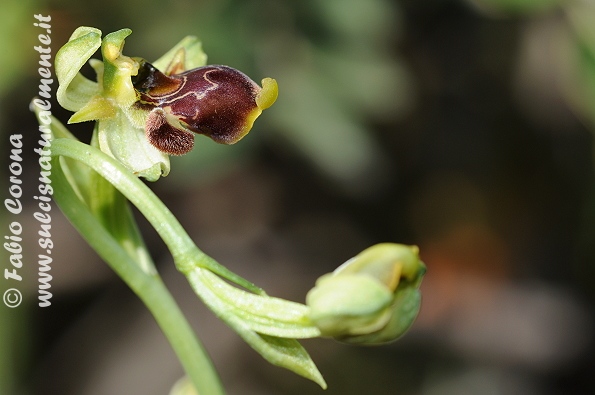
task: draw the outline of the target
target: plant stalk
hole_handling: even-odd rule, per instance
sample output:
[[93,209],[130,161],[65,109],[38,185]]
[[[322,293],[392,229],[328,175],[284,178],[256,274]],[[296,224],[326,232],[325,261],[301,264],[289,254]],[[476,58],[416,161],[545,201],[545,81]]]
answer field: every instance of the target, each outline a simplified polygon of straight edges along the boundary
[[[64,214],[92,247],[139,297],[151,312],[170,343],[199,394],[224,395],[223,387],[208,355],[173,298],[158,275],[145,273],[142,269],[93,215],[89,209],[78,197],[68,182],[62,170],[58,155],[63,155],[81,159],[70,155],[68,144],[61,144],[75,141],[64,139],[57,139],[52,142],[52,182],[54,189],[54,198]],[[108,167],[107,172],[111,171],[114,179],[120,178],[119,174]],[[154,214],[154,218],[161,219],[161,215]]]

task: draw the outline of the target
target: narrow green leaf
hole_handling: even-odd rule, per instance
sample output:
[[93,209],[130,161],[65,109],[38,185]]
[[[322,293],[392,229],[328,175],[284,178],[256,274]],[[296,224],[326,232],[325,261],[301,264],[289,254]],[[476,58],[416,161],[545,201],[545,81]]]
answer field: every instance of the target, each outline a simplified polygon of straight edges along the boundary
[[[188,280],[194,290],[207,306],[222,320],[235,331],[255,350],[271,363],[288,369],[317,383],[322,387],[326,389],[326,383],[305,349],[293,338],[278,337],[256,332],[254,322],[263,317],[251,316],[250,311],[242,314],[236,305],[226,298],[235,296],[233,289],[230,294],[225,294],[231,286],[206,269],[197,268],[187,274]],[[278,331],[283,332],[283,325],[291,323],[281,323],[272,321],[262,324],[264,330],[270,332]],[[253,305],[244,303],[244,307],[252,309]],[[261,300],[264,306],[268,303],[263,296]],[[276,311],[277,316],[283,316],[282,312]],[[286,304],[279,303],[274,309]],[[287,301],[287,306],[295,304]],[[272,325],[268,328],[264,328],[267,324]],[[240,294],[239,299],[244,298]],[[274,300],[271,304],[277,304]]]
[[[114,238],[126,251],[141,268],[146,274],[153,275],[157,273],[154,263],[149,254],[128,202],[126,198],[110,183],[96,172],[91,170],[89,176],[90,191],[88,206],[95,216],[110,233]],[[98,134],[95,131],[94,137]]]

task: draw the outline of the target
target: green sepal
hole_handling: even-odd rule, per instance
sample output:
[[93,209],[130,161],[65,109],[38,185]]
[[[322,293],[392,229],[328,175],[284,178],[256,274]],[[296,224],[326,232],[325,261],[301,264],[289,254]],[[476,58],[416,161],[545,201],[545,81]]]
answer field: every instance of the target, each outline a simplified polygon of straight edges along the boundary
[[57,100],[62,107],[71,111],[78,111],[94,96],[100,92],[100,88],[98,84],[82,76],[79,71],[101,45],[101,31],[98,29],[84,26],[76,29],[71,36],[68,42],[56,53],[55,62],[56,75],[58,79],[59,85],[56,95]]
[[205,66],[207,62],[207,55],[203,52],[201,40],[200,42],[196,36],[186,36],[170,50],[156,61],[152,63],[157,69],[168,75],[170,75],[176,69],[190,70],[195,68]]
[[419,312],[421,305],[421,292],[415,288],[406,288],[397,291],[391,309],[392,314],[389,322],[379,331],[372,333],[358,336],[338,337],[337,340],[347,343],[365,345],[376,345],[391,342],[397,339],[407,332],[415,320]]
[[[148,181],[156,181],[162,176],[168,176],[170,169],[170,163],[169,156],[153,147],[145,136],[145,132],[143,128],[138,127],[130,121],[130,117],[125,116],[122,113],[120,116],[104,120],[98,122],[98,138],[99,148],[104,152],[117,159],[129,169],[138,177],[143,177]],[[116,131],[126,131],[119,133]]]
[[137,101],[138,95],[131,81],[131,76],[137,75],[139,65],[137,61],[122,54],[122,50],[125,42],[125,38],[133,32],[130,29],[126,28],[107,34],[104,38],[101,47],[101,51],[104,61],[103,82],[103,90],[102,95],[115,101],[120,108],[128,108]]
[[310,318],[321,331],[323,336],[331,336],[358,335],[377,331],[384,327],[390,319],[390,306],[393,300],[393,295],[390,289],[375,279],[365,274],[346,274],[339,276],[329,274],[318,279],[316,285],[307,295],[306,302],[310,309]]

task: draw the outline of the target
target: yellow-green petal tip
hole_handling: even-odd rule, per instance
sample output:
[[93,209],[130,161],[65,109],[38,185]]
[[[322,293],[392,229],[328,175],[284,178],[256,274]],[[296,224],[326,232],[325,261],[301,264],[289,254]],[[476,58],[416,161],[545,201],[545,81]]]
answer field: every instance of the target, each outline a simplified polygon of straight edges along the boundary
[[259,109],[262,110],[266,109],[273,105],[276,100],[278,96],[278,85],[275,79],[269,78],[264,78],[262,81],[262,89],[256,97],[256,103]]

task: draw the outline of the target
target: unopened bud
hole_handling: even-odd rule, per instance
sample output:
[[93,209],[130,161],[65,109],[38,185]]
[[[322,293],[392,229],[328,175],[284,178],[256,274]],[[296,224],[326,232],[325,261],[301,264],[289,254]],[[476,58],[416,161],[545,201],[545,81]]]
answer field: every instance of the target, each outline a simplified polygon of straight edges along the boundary
[[417,247],[388,243],[384,243],[370,247],[345,263],[332,273],[322,276],[307,296],[306,303],[310,308],[310,319],[321,331],[323,335],[332,336],[339,340],[352,343],[373,344],[394,340],[405,332],[413,322],[419,310],[421,298],[418,288],[425,271],[425,265],[419,260]]

